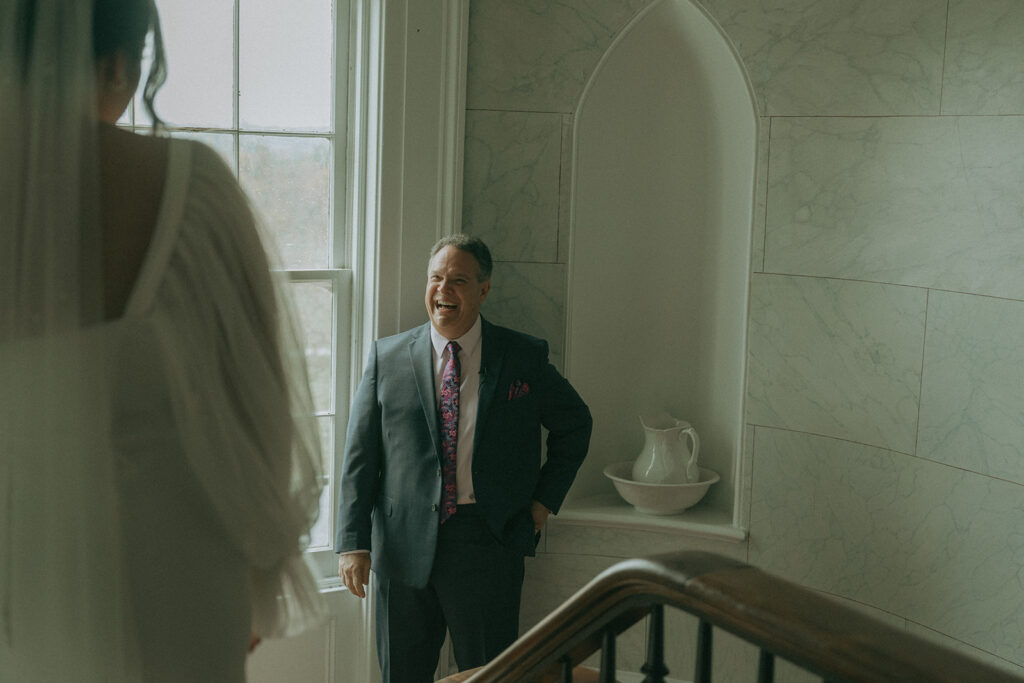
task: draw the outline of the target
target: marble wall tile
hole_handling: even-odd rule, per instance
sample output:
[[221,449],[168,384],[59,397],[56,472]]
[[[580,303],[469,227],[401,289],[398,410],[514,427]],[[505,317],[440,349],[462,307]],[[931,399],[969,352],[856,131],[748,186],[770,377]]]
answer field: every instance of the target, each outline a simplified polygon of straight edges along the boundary
[[928,322],[917,455],[976,472],[1024,483],[1024,348],[1020,343],[1024,335],[1024,302],[933,291],[929,296]]
[[756,275],[752,278],[749,332],[747,423],[779,427],[846,439],[912,453],[915,443],[925,320],[926,291],[912,288],[814,278]]
[[492,276],[492,289],[480,310],[488,321],[542,338],[548,342],[550,360],[558,368],[562,368],[565,331],[565,299],[566,279],[565,266],[553,264],[515,263],[496,262]]
[[589,77],[615,36],[639,10],[650,4],[652,0],[578,0],[574,2],[555,0],[472,0],[470,7],[467,86],[467,104],[470,109],[497,109],[518,111],[573,112]]
[[923,638],[943,647],[955,650],[963,654],[1022,678],[1024,678],[1024,667],[992,654],[930,629],[911,622],[906,625],[909,633]]
[[774,116],[869,116],[937,114],[939,110],[946,11],[946,0],[850,0],[842,2],[821,2],[817,0],[702,0],[736,45],[760,100],[763,114]]
[[1020,569],[1024,556],[1024,487],[886,450],[799,433],[759,428],[756,437],[750,545],[751,563],[787,579],[869,605],[876,606],[1017,664],[1024,663],[1024,593],[1020,589]]
[[1017,152],[1024,143],[1024,119],[997,117],[933,117],[873,119],[773,119],[767,208],[766,271],[868,280],[1017,298],[1024,297],[1024,281],[1019,276],[1017,255],[1024,246],[1024,196],[1019,191],[1019,180],[1024,170],[1024,159]]
[[965,225],[959,243],[960,256],[957,265],[969,275],[969,287],[943,287],[966,292],[1024,299],[1024,280],[1020,276],[1020,254],[1024,252],[1024,195],[1021,191],[1021,180],[1024,176],[1024,156],[1019,152],[1024,146],[1024,117],[964,117],[956,119],[959,148],[963,158],[967,187],[979,217],[972,223]]
[[556,554],[541,554],[534,558],[527,558],[521,613],[521,632],[531,627],[547,615],[603,571],[618,562],[619,558],[594,556],[572,556]]
[[907,628],[907,623],[905,618],[866,604],[840,596],[824,593],[821,595],[845,607],[857,611],[871,618],[881,622],[893,628],[904,630]]
[[556,262],[558,254],[560,191],[560,167],[562,152],[562,117],[556,114],[480,111],[468,111],[466,121],[462,231],[482,237],[487,242],[496,260],[543,262]]
[[[521,605],[520,634],[524,634],[537,623],[561,605],[604,570],[618,562],[618,558],[548,554],[526,559],[526,568]],[[646,644],[646,620],[642,620],[617,638],[617,667],[624,670],[638,671],[644,660]],[[587,661],[588,666],[599,666],[599,661],[596,656]]]
[[942,101],[942,114],[1024,114],[1024,71],[1020,68],[1024,57],[1024,5],[1016,0],[951,0],[949,13]]

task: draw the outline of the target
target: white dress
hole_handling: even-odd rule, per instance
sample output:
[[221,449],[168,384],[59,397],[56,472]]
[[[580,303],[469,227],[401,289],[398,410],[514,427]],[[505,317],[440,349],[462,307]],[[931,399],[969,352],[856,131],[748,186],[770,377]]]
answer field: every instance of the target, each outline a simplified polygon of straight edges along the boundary
[[[76,536],[68,527],[109,506],[121,543],[108,554],[121,560],[106,569],[121,576],[111,591],[124,598],[125,647],[134,648],[138,659],[125,679],[152,682],[242,682],[250,632],[266,637],[298,631],[320,618],[318,590],[302,556],[303,538],[317,514],[321,477],[315,425],[298,344],[287,339],[289,307],[281,303],[247,202],[229,169],[212,150],[195,142],[171,140],[163,199],[149,248],[123,318],[76,335],[71,344],[81,364],[90,368],[80,382],[106,386],[80,429],[68,449],[87,460],[79,472],[97,478],[96,499],[66,503],[72,510],[53,510],[67,501],[19,500],[17,491],[43,488],[34,484],[66,472],[59,458],[18,457],[18,452],[0,468],[0,489],[6,488],[11,501],[7,512],[0,510],[0,541],[10,553],[0,565],[0,660],[0,681],[120,680],[118,672],[75,675],[76,622],[70,606],[41,604],[47,594],[74,596],[74,581],[103,581],[102,548],[65,548]],[[88,466],[88,444],[110,449],[115,505],[106,505],[103,477]],[[0,367],[9,377],[18,370],[18,353],[33,353],[30,343],[4,350]],[[31,393],[32,378],[13,378],[27,387],[19,396]],[[40,405],[51,405],[52,397],[40,396]],[[8,415],[22,406],[3,406]]]
[[315,600],[315,587],[298,553],[318,507],[319,455],[305,375],[296,376],[302,360],[281,358],[286,349],[297,355],[301,346],[281,344],[281,309],[249,206],[229,169],[212,150],[195,142],[171,141],[164,195],[148,253],[124,314],[127,348],[119,357],[115,395],[123,399],[113,418],[127,438],[117,439],[129,574],[147,680],[241,681],[251,627],[261,636],[285,633],[277,596],[300,589],[299,602]]

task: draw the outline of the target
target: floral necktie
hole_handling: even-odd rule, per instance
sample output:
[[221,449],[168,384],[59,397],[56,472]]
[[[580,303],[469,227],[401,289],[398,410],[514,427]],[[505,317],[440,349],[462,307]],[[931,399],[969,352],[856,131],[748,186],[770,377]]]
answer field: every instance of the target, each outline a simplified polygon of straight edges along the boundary
[[443,463],[443,486],[441,504],[441,524],[456,512],[456,461],[459,413],[460,364],[458,354],[460,346],[452,340],[448,345],[449,358],[442,375],[440,393],[440,419]]

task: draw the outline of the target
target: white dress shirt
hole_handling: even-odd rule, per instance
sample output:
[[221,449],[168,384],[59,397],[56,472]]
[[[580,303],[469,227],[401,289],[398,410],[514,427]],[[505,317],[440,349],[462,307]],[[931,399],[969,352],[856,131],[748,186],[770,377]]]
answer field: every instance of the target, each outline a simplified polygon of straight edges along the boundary
[[457,471],[457,504],[475,503],[472,475],[473,444],[478,407],[482,343],[482,323],[479,315],[473,326],[462,336],[453,340],[448,339],[431,326],[430,330],[434,362],[435,394],[438,410],[440,406],[440,388],[444,368],[448,361],[447,345],[451,340],[459,343],[460,380],[458,433],[456,459]]

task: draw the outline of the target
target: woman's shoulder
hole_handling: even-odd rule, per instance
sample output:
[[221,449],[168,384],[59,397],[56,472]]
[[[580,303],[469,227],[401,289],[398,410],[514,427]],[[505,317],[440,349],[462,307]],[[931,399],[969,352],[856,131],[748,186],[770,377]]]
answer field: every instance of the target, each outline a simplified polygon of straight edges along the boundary
[[173,139],[171,161],[172,175],[167,186],[170,195],[181,194],[181,212],[178,219],[180,235],[181,254],[189,254],[190,268],[221,268],[237,278],[245,271],[252,277],[269,269],[266,245],[253,206],[227,162],[214,148],[195,140]]
[[101,165],[101,172],[119,184],[139,186],[143,185],[158,186],[162,185],[166,169],[169,150],[169,141],[164,138],[141,135],[114,126],[102,125],[99,131],[99,145]]
[[228,163],[214,148],[199,141],[188,139],[171,139],[170,166],[172,176],[169,180],[169,186],[176,179],[181,183],[177,191],[185,193],[186,207],[186,219],[198,219],[203,223],[212,222],[208,227],[221,227],[236,231],[241,226],[247,229],[255,223],[251,206]]
[[194,167],[213,173],[228,177],[234,182],[235,176],[231,170],[226,159],[211,146],[199,140],[186,138],[175,138],[170,141],[176,150],[180,150],[188,154]]

